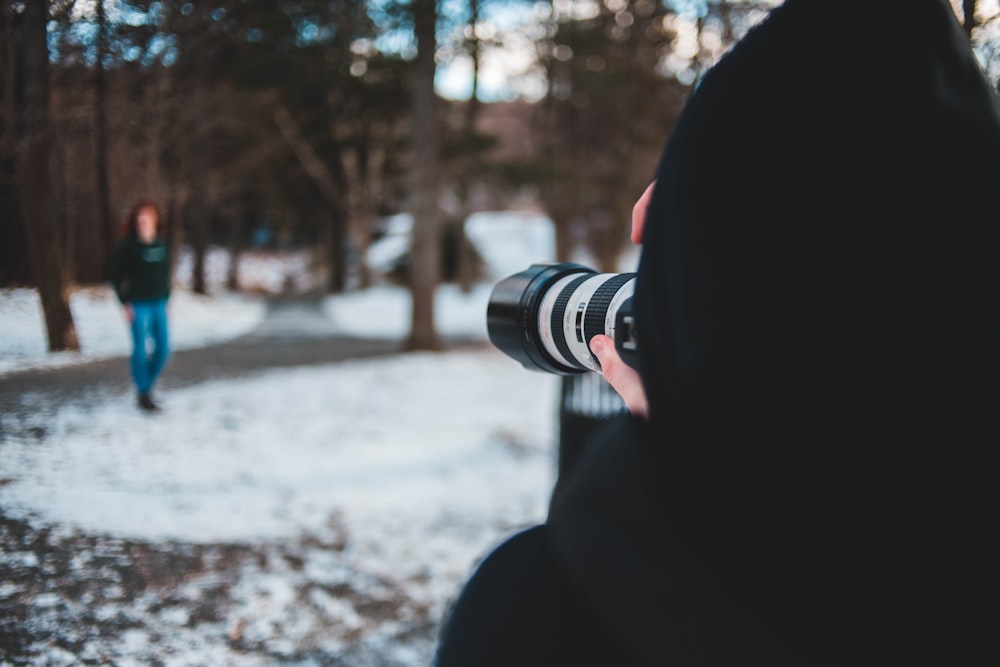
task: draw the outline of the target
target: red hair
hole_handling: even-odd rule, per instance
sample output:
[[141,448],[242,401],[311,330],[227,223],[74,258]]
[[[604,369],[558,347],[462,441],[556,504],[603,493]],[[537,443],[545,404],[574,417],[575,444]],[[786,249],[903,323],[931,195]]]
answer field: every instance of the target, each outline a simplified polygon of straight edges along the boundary
[[136,226],[139,213],[145,209],[150,209],[154,211],[157,221],[156,229],[158,235],[162,235],[164,224],[162,213],[158,205],[153,200],[144,199],[136,202],[131,208],[128,214],[122,224],[122,235],[131,238],[135,238],[137,234]]

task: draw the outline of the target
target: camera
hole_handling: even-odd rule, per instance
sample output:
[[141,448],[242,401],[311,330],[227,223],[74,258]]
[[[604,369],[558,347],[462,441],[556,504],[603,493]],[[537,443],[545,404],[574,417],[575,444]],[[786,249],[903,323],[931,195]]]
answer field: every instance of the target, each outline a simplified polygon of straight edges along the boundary
[[624,362],[635,369],[638,361],[633,305],[635,273],[600,273],[590,268],[574,263],[535,263],[525,270],[499,281],[492,290],[487,309],[488,336],[493,345],[528,369],[566,375],[589,371],[600,372],[599,362],[589,349],[589,342],[595,335],[605,334],[614,340],[616,349]]

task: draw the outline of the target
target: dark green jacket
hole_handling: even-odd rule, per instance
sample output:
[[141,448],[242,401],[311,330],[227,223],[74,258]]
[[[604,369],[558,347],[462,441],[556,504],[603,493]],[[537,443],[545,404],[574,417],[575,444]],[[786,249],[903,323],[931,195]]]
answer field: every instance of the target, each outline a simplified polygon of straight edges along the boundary
[[134,238],[127,238],[119,246],[114,256],[111,269],[111,282],[121,303],[134,301],[166,298],[170,297],[170,262],[168,246],[161,240],[157,239],[150,244],[146,244]]

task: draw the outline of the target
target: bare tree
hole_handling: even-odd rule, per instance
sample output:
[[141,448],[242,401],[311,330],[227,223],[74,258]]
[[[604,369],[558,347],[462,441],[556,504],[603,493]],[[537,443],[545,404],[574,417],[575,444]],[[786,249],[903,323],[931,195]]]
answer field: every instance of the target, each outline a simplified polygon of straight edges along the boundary
[[96,5],[97,33],[97,52],[95,68],[95,99],[94,103],[95,185],[96,194],[95,227],[101,231],[96,247],[100,249],[98,260],[100,266],[105,267],[103,276],[107,275],[110,255],[114,248],[116,240],[115,225],[112,219],[110,189],[108,171],[108,150],[107,89],[105,67],[105,58],[108,48],[108,28],[104,0],[97,0]]
[[62,253],[55,213],[52,203],[51,144],[49,117],[49,77],[47,31],[48,2],[29,2],[24,4],[24,16],[20,31],[21,51],[24,63],[24,101],[21,117],[21,137],[17,147],[17,181],[26,229],[29,260],[44,312],[50,351],[79,350],[79,345],[69,305],[63,272]]
[[441,253],[441,212],[439,208],[440,178],[440,136],[436,94],[434,89],[437,9],[436,0],[413,0],[414,28],[417,44],[417,53],[412,82],[412,150],[410,158],[410,194],[413,219],[411,264],[412,326],[407,345],[408,349],[437,349],[441,346],[434,324],[434,293],[440,281]]
[[340,181],[328,165],[316,152],[287,108],[280,106],[273,111],[274,120],[304,169],[312,179],[326,200],[324,211],[317,216],[323,254],[322,264],[328,267],[328,287],[330,292],[343,292],[346,281],[343,218],[347,208],[347,196]]
[[468,0],[470,13],[466,43],[472,66],[471,90],[469,98],[464,110],[462,126],[459,135],[464,146],[459,159],[461,166],[456,176],[455,187],[459,202],[459,210],[455,220],[449,223],[453,245],[456,278],[464,291],[471,289],[475,274],[473,249],[465,234],[465,220],[472,211],[470,201],[472,185],[472,177],[477,163],[482,159],[481,150],[477,150],[477,130],[481,107],[479,96],[479,83],[482,53],[482,42],[477,31],[480,18],[480,0]]
[[30,282],[30,268],[26,258],[23,222],[18,201],[16,182],[16,146],[19,133],[16,127],[19,94],[17,84],[20,77],[17,73],[19,62],[16,36],[17,26],[24,19],[21,14],[14,11],[11,0],[0,0],[0,285],[23,284]]
[[539,43],[540,59],[548,75],[548,92],[536,115],[541,141],[540,187],[542,202],[556,229],[556,257],[565,262],[580,245],[588,249],[600,270],[614,272],[627,241],[631,207],[652,176],[663,143],[680,109],[684,87],[658,72],[658,61],[670,47],[671,35],[665,30],[667,11],[659,4],[632,0],[602,7],[595,15],[580,18],[564,13],[564,7],[554,2],[548,40]]
[[975,16],[976,12],[977,0],[963,0],[962,4],[963,12],[963,27],[967,35],[971,36],[974,29],[978,24]]
[[367,142],[356,150],[344,154],[345,172],[350,184],[348,188],[349,206],[348,226],[351,239],[357,250],[358,263],[357,270],[359,287],[363,289],[372,286],[372,272],[367,260],[369,245],[369,238],[376,214],[375,198],[381,187],[380,178],[386,151],[377,147],[371,142]]

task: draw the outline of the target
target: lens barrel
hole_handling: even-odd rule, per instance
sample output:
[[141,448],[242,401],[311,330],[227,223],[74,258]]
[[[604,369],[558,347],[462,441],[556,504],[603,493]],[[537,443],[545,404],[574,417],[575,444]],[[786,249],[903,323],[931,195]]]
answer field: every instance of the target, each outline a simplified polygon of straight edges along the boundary
[[565,375],[600,370],[597,360],[589,350],[589,341],[595,335],[604,334],[612,337],[624,361],[634,366],[634,327],[631,309],[635,273],[601,274],[585,266],[569,263],[536,264],[497,283],[490,297],[487,313],[487,326],[490,341],[502,351],[529,369]]

